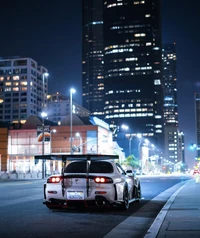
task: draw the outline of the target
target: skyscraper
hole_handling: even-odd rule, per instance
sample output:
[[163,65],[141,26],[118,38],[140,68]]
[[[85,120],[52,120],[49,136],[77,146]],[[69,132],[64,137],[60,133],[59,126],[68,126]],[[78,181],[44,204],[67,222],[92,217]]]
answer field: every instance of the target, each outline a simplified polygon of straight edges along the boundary
[[177,74],[176,59],[177,61],[176,52],[176,45],[175,43],[173,44],[164,44],[163,47],[162,60],[163,58],[163,75],[164,95],[164,125],[178,127],[178,117],[177,96]]
[[103,65],[104,61],[103,50],[103,0],[83,0],[82,3],[82,65],[82,79],[83,107],[88,109],[93,115],[103,119],[104,117],[104,86]]
[[178,113],[177,90],[177,69],[176,65],[177,61],[176,52],[176,43],[172,44],[164,44],[162,52],[163,68],[164,104],[163,110],[164,112],[164,123],[165,145],[165,158],[169,161],[173,163],[179,163],[177,162],[183,163],[185,162],[184,153],[184,134],[179,130],[178,125]]
[[195,113],[196,133],[197,147],[196,145],[197,149],[197,155],[196,155],[199,162],[200,158],[200,93],[196,93],[194,94],[195,106]]
[[[103,52],[104,59],[102,79],[104,87],[104,120],[114,128],[119,127],[123,124],[127,125],[129,129],[129,133],[134,137],[139,133],[148,138],[154,143],[158,144],[163,142],[163,102],[162,67],[161,25],[160,6],[160,0],[137,1],[127,0],[114,1],[112,0],[103,1],[103,25],[99,30],[103,30]],[[87,17],[95,15],[96,8],[90,6],[91,11],[89,12],[85,9],[83,13],[88,15]],[[96,65],[89,64],[85,61],[85,68],[91,67],[96,70]],[[93,108],[88,108],[86,104],[82,105],[94,113],[96,104],[93,104]],[[87,50],[84,54],[88,56],[91,51]],[[87,81],[83,75],[83,81],[85,85]],[[102,2],[102,1],[90,1],[94,3]],[[102,6],[99,3],[99,11]],[[88,97],[88,100],[93,99]],[[95,93],[95,86],[93,89]],[[83,44],[85,50],[86,48]]]

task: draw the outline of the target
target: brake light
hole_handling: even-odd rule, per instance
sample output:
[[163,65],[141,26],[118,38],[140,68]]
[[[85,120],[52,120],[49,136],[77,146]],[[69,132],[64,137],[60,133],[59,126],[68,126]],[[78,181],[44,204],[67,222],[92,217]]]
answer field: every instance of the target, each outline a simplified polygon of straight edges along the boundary
[[95,177],[94,180],[96,183],[113,183],[113,180],[111,178],[105,177]]
[[52,177],[48,178],[47,183],[59,183],[62,179],[62,177],[58,176],[60,177],[56,176],[54,177]]

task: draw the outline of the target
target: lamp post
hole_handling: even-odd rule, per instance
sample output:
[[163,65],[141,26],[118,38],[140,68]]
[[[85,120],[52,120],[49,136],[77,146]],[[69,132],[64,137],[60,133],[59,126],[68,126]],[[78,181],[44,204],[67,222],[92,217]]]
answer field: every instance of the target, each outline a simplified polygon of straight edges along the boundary
[[54,129],[50,131],[50,155],[52,152],[52,133],[56,133],[56,129]]
[[[41,113],[42,119],[42,155],[44,155],[44,117],[45,117],[48,115],[44,112]],[[42,163],[42,178],[45,178],[45,161],[43,158]]]
[[131,146],[132,148],[131,144],[133,136],[131,134],[128,139],[129,139],[129,155],[131,155]]
[[72,148],[72,112],[73,114],[72,109],[72,94],[76,92],[76,90],[72,88],[70,90],[70,153],[72,154],[73,153]]

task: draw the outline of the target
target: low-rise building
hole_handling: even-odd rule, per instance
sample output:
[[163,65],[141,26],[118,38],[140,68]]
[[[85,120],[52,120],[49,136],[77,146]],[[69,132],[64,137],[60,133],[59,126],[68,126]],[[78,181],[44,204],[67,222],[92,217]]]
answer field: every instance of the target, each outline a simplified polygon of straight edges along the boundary
[[[41,177],[43,170],[43,160],[36,161],[35,155],[65,154],[76,153],[86,154],[90,153],[99,154],[117,154],[116,147],[113,142],[112,137],[112,133],[109,129],[108,125],[99,119],[91,117],[80,117],[74,114],[73,113],[72,122],[73,130],[71,131],[69,116],[65,121],[65,125],[60,126],[48,120],[44,120],[44,125],[42,118],[32,115],[20,129],[10,128],[7,132],[8,139],[6,141],[6,130],[5,133],[5,148],[7,143],[8,150],[7,155],[1,162],[2,172],[9,174],[9,176],[15,176],[21,174],[22,178],[27,175],[37,177]],[[61,171],[62,165],[62,161],[57,161],[45,160],[45,174],[47,175]],[[122,154],[120,153],[121,162],[124,159]]]
[[[57,92],[56,94],[49,94],[47,97],[47,109],[48,119],[58,124],[58,125],[62,125],[63,124],[62,121],[66,119],[66,117],[70,115],[70,99],[68,96],[64,95],[61,94]],[[86,117],[90,116],[90,111],[84,108],[80,105],[74,102],[72,102],[72,108],[73,114],[75,114],[82,117]]]

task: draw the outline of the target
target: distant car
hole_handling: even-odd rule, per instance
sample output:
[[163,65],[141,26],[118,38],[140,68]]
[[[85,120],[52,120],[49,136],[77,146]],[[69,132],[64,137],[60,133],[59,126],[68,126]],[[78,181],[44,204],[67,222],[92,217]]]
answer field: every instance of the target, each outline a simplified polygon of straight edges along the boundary
[[78,206],[81,204],[87,207],[93,206],[102,208],[111,206],[115,207],[119,207],[125,210],[129,209],[129,204],[134,201],[139,202],[141,199],[141,187],[140,180],[133,174],[129,170],[127,174],[123,169],[120,164],[115,162],[118,156],[102,155],[69,155],[66,159],[70,161],[64,169],[61,175],[53,175],[49,177],[44,185],[44,204],[49,208],[66,208],[72,206]]

